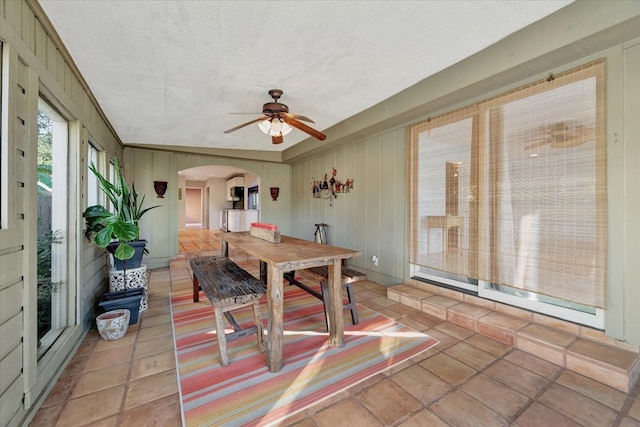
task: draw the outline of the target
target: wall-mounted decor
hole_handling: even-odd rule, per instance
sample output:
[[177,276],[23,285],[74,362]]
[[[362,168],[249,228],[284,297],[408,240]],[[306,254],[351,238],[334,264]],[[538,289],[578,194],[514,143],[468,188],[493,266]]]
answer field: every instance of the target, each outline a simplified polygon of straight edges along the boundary
[[339,193],[350,193],[350,190],[353,189],[354,183],[354,179],[347,178],[344,183],[340,180],[336,179],[337,172],[336,168],[332,168],[331,176],[329,179],[327,174],[325,172],[323,180],[316,180],[313,177],[312,186],[312,194],[314,198],[330,199],[330,206],[333,206],[333,200],[336,199]]
[[165,181],[154,181],[154,189],[156,193],[158,198],[163,198],[167,188],[167,182]]
[[277,201],[277,199],[279,195],[279,187],[270,187],[270,194],[272,198],[272,201]]
[[178,191],[178,200],[182,200],[182,188],[179,188]]

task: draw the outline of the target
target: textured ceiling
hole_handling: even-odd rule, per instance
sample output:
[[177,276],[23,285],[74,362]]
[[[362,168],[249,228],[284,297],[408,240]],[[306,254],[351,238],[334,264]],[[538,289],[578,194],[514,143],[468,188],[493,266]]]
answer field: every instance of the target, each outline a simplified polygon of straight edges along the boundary
[[[262,104],[271,100],[266,92],[273,87],[285,90],[281,102],[289,106],[290,112],[307,116],[315,121],[314,128],[322,131],[370,107],[567,5],[569,1],[185,1],[39,0],[41,4],[123,143],[256,150],[283,150],[309,137],[297,129],[286,136],[283,144],[276,145],[253,124],[228,135],[225,130],[262,115]],[[256,112],[250,115],[231,115],[230,112]]]

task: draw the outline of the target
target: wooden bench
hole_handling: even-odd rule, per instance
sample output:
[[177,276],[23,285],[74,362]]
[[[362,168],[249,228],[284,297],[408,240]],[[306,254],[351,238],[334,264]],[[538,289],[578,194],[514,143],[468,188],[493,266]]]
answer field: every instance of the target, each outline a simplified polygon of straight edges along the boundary
[[[214,308],[221,366],[227,366],[229,362],[226,350],[226,343],[256,333],[259,351],[264,351],[263,328],[261,317],[259,300],[266,292],[266,286],[260,281],[226,257],[216,256],[218,257],[198,257],[190,260],[190,264],[193,274],[194,302],[199,301],[199,289],[201,288]],[[232,316],[231,311],[249,305],[253,305],[255,327],[242,329]],[[225,333],[223,314],[235,330],[231,333]]]
[[[289,283],[298,287],[304,290],[322,301],[325,313],[325,317],[328,328],[327,307],[329,303],[328,298],[328,266],[323,266],[306,269],[306,271],[312,274],[315,278],[319,280],[321,292],[318,292],[314,289],[301,283],[295,279],[295,271],[285,273],[284,277]],[[347,293],[347,303],[344,304],[344,308],[350,310],[353,325],[359,324],[355,292],[351,284],[367,279],[366,274],[347,268],[341,268],[341,282]]]

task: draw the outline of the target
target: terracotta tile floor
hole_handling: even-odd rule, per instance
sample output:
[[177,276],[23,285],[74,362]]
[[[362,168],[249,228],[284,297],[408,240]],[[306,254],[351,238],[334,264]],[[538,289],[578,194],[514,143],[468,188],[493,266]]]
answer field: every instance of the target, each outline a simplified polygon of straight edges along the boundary
[[[373,282],[360,282],[355,286],[359,303],[439,339],[440,344],[419,357],[372,378],[285,420],[281,425],[310,426],[500,426],[640,426],[640,384],[636,384],[632,394],[626,394],[496,341],[387,299],[385,288]],[[31,426],[181,426],[169,305],[170,286],[189,286],[189,277],[185,274],[186,252],[208,253],[219,250],[220,240],[213,231],[190,230],[180,233],[180,254],[171,264],[175,267],[151,270],[149,286],[149,307],[122,340],[108,342],[101,340],[95,328],[90,331],[32,422]],[[257,262],[238,260],[246,268],[257,269]]]

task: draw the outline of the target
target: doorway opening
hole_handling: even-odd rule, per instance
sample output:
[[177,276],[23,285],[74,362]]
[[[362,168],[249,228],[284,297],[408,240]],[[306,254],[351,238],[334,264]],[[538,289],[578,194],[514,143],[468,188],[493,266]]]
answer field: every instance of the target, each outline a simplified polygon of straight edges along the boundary
[[199,188],[186,188],[185,195],[185,229],[198,229],[202,228],[202,190]]
[[238,223],[243,230],[250,221],[259,221],[260,213],[260,186],[261,178],[250,171],[235,167],[223,165],[205,165],[179,170],[178,195],[178,229],[204,229],[229,231],[229,212],[233,213],[232,222],[236,231]]

